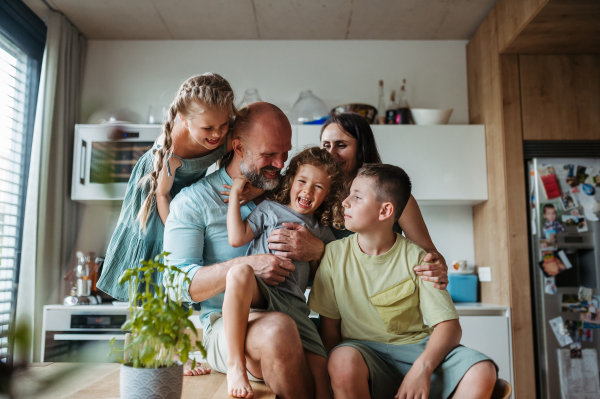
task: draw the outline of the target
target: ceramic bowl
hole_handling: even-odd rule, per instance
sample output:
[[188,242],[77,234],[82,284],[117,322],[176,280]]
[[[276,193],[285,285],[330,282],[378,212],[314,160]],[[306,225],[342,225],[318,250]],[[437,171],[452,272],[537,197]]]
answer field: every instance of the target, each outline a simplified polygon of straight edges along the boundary
[[331,110],[331,114],[334,115],[347,112],[351,112],[356,113],[362,116],[367,120],[369,124],[374,124],[377,116],[377,111],[376,107],[367,104],[359,103],[349,103],[336,106]]
[[446,109],[442,110],[436,109],[429,109],[411,108],[413,119],[416,125],[442,125],[447,124],[452,113],[454,109]]

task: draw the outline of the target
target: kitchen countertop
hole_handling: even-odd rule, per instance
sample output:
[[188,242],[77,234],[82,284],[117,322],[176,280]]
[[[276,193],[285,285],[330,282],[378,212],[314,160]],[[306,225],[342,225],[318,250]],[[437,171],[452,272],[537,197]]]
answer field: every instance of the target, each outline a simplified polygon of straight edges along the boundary
[[[120,399],[119,386],[120,365],[113,363],[32,363],[25,371],[16,376],[13,385],[15,397],[34,397],[38,399]],[[182,399],[213,399],[228,398],[226,375],[214,372],[203,376],[188,376],[183,378],[183,388]],[[255,399],[275,399],[275,396],[264,383],[251,382]],[[43,392],[35,392],[39,387],[43,387]]]
[[481,303],[477,302],[471,302],[457,303],[455,302],[454,304],[459,316],[503,316],[508,317],[510,313],[510,307],[492,304]]

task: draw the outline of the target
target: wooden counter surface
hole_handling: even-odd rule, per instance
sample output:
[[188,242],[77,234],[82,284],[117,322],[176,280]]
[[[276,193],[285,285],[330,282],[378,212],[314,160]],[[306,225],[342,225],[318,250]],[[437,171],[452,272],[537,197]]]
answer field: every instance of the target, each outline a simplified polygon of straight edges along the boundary
[[[120,365],[113,363],[33,363],[27,368],[26,372],[20,373],[15,379],[13,386],[15,397],[21,397],[26,395],[41,399],[120,399],[119,386]],[[226,375],[212,371],[209,375],[197,376],[184,376],[182,399],[215,399],[228,398]],[[263,383],[251,382],[255,399],[275,399],[275,394]],[[42,392],[32,393],[41,388]]]

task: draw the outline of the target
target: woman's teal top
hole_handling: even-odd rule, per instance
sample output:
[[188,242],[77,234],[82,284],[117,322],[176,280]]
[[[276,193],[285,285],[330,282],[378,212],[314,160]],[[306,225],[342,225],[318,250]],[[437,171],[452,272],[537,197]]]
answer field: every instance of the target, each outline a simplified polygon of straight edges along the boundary
[[[147,196],[148,187],[140,186],[139,181],[154,169],[154,154],[161,145],[156,144],[140,158],[133,170],[127,188],[118,222],[109,244],[105,258],[102,274],[97,284],[98,288],[115,298],[122,301],[129,301],[129,284],[118,285],[118,279],[126,269],[136,267],[141,260],[152,259],[163,251],[163,241],[164,225],[155,205],[147,218],[146,232],[144,232],[140,224],[136,219],[138,213]],[[182,189],[195,183],[204,177],[208,168],[226,154],[226,144],[207,155],[199,158],[189,159],[180,158],[182,165],[177,169],[171,193],[174,198]],[[170,166],[167,160],[168,175],[171,175]]]

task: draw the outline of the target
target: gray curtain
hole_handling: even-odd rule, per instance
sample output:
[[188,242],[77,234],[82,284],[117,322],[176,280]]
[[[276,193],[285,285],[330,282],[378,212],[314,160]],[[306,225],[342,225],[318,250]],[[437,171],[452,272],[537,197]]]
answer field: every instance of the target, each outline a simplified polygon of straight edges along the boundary
[[62,270],[71,260],[78,229],[78,204],[70,200],[70,192],[74,137],[74,125],[79,122],[81,101],[81,90],[86,49],[86,40],[65,16],[55,12],[49,12],[47,39],[42,68],[32,147],[32,153],[27,193],[24,232],[17,302],[17,324],[28,326],[33,333],[31,345],[26,348],[15,348],[15,361],[40,361],[43,308],[45,304],[62,304]]

